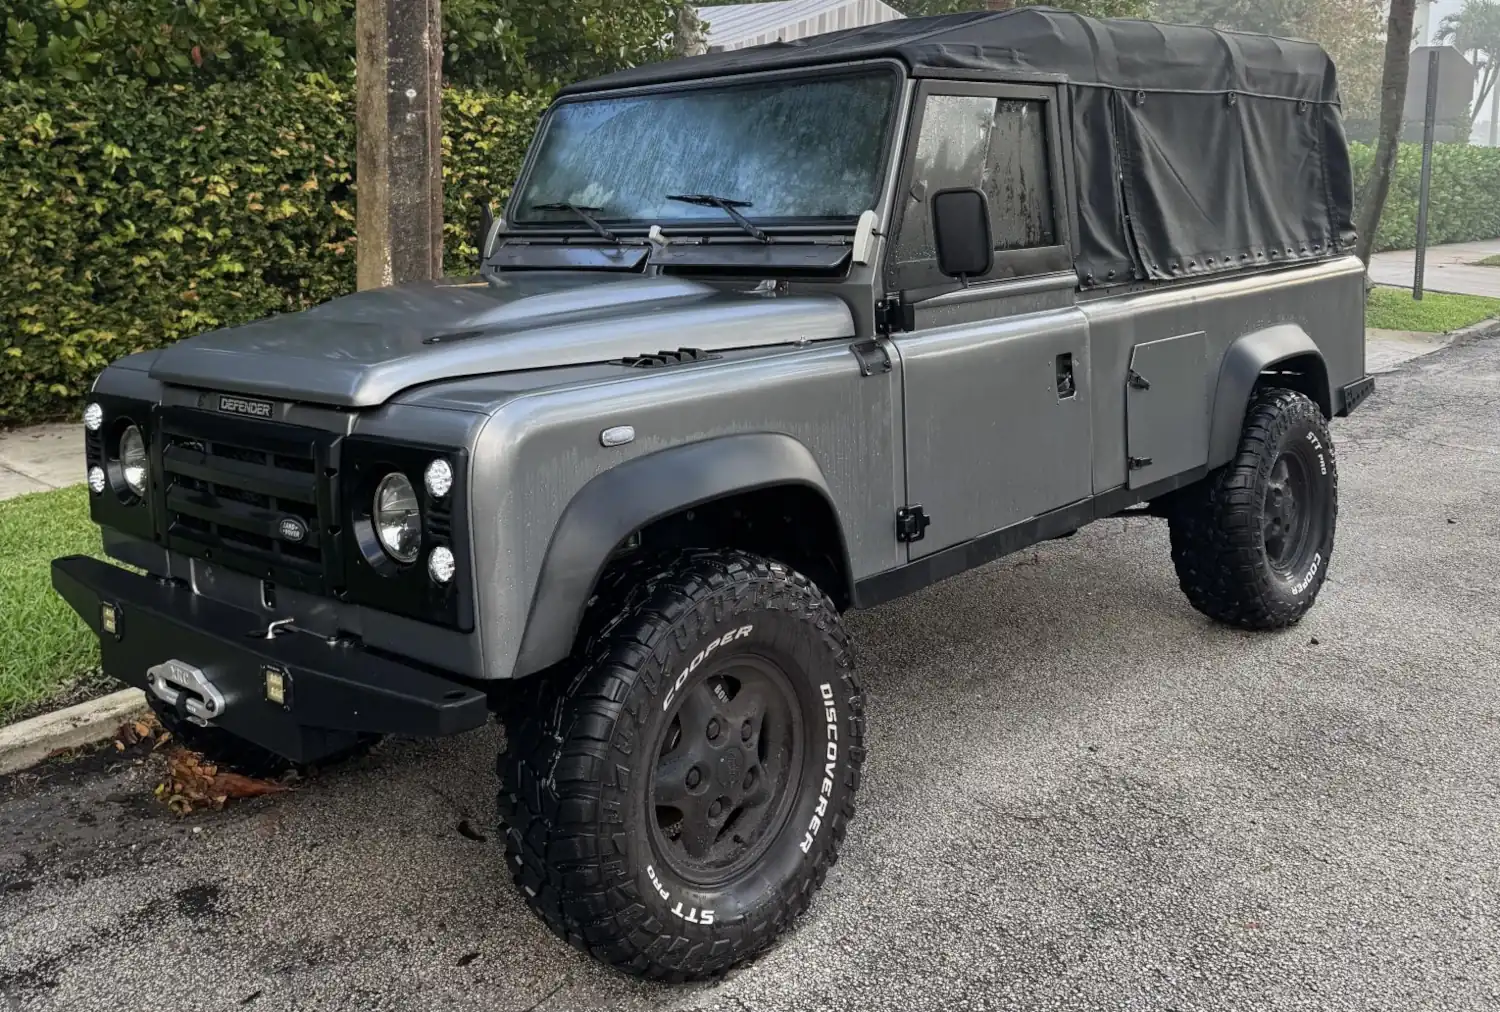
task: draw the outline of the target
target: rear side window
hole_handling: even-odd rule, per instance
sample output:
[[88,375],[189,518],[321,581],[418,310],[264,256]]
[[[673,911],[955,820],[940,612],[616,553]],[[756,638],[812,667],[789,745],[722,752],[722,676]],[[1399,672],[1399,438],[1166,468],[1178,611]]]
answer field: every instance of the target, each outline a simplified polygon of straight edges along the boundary
[[915,154],[914,173],[896,246],[896,262],[903,265],[934,260],[935,256],[928,200],[931,194],[953,187],[977,187],[987,195],[995,250],[1009,251],[1053,246],[1059,244],[1048,150],[1046,103],[1039,101],[965,95],[930,95],[926,101]]

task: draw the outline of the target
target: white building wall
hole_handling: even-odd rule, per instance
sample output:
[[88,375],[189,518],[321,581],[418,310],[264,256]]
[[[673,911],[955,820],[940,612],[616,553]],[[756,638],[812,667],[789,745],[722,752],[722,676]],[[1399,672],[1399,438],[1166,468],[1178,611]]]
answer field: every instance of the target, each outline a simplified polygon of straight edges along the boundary
[[875,24],[902,18],[902,14],[879,0],[782,0],[775,2],[698,8],[699,17],[708,24],[708,41],[711,49],[736,49],[782,41],[789,41],[823,33]]

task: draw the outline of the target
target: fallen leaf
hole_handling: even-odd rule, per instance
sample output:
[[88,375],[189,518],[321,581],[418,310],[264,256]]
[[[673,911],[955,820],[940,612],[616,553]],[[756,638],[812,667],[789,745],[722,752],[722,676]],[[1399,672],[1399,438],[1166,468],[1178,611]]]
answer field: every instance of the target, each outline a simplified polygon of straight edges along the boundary
[[231,799],[250,798],[285,792],[290,788],[285,784],[222,770],[199,754],[179,746],[169,754],[165,781],[158,787],[157,796],[167,795],[169,809],[181,815],[189,814],[196,806],[220,809]]
[[256,797],[288,791],[286,786],[272,781],[262,780],[233,773],[219,773],[213,779],[212,784],[221,791],[220,800],[227,797],[238,798]]

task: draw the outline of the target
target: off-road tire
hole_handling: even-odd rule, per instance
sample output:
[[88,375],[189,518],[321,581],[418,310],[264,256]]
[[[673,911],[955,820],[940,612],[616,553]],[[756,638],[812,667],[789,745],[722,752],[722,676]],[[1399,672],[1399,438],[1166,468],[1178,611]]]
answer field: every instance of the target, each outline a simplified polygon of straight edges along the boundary
[[[1279,387],[1260,390],[1248,409],[1235,459],[1175,496],[1168,514],[1172,557],[1183,591],[1194,608],[1220,622],[1251,630],[1281,630],[1298,622],[1313,604],[1324,581],[1334,543],[1337,509],[1337,469],[1333,442],[1321,410],[1303,394]],[[1294,558],[1275,564],[1267,533],[1273,471],[1285,454],[1303,477],[1307,493],[1306,519],[1310,526]]]
[[[863,703],[854,676],[848,635],[832,602],[806,577],[779,563],[738,551],[689,551],[633,568],[633,581],[601,595],[571,660],[539,680],[530,706],[513,708],[506,752],[500,756],[498,808],[509,867],[525,901],[557,935],[602,961],[639,976],[677,982],[715,976],[767,947],[806,909],[836,858],[854,808],[863,757]],[[659,739],[673,733],[676,705],[729,670],[767,658],[788,662],[788,712],[799,712],[805,747],[788,752],[784,820],[764,832],[749,871],[723,883],[695,884],[673,871],[658,840]]]

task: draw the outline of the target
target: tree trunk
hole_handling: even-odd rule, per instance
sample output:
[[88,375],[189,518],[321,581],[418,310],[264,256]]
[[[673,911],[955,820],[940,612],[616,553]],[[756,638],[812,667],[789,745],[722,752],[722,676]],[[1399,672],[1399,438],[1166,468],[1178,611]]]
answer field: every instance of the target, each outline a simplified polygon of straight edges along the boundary
[[443,199],[441,157],[441,33],[440,0],[356,0],[357,287],[362,290],[441,276],[443,251]]
[[1396,160],[1409,72],[1411,43],[1416,0],[1391,0],[1384,58],[1378,143],[1369,178],[1360,203],[1356,220],[1358,256],[1368,265]]

